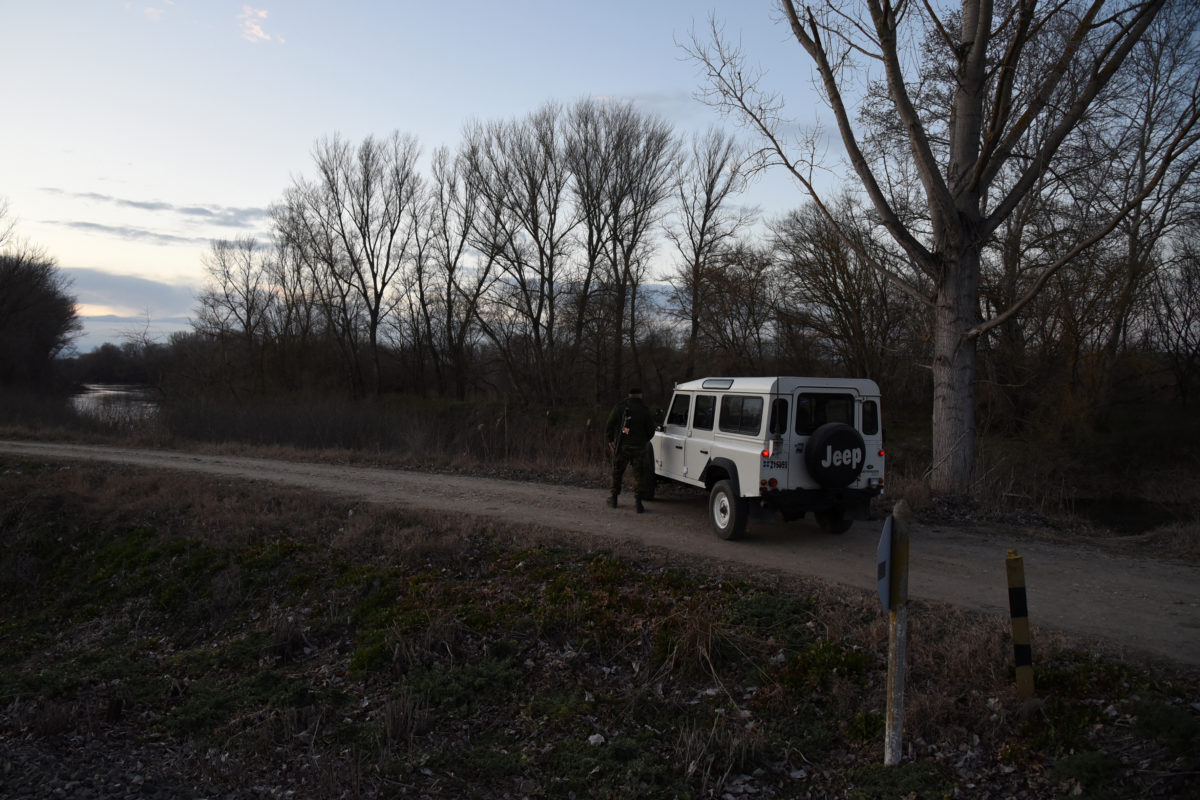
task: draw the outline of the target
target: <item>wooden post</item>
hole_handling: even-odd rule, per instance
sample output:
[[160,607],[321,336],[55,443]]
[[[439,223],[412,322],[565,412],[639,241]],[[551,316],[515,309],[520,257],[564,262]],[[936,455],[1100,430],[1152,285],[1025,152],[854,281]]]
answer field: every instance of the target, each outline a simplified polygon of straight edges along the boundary
[[1032,698],[1035,693],[1034,672],[1033,674],[1031,637],[1023,563],[1023,558],[1014,550],[1008,550],[1006,565],[1014,654],[1016,685],[1018,698],[1024,700]]
[[904,716],[904,695],[906,656],[909,555],[909,534],[912,516],[906,501],[902,500],[895,506],[893,513],[892,550],[891,556],[892,574],[889,617],[889,641],[887,695],[887,707],[884,762],[886,766],[894,766],[900,763],[902,755],[902,739]]

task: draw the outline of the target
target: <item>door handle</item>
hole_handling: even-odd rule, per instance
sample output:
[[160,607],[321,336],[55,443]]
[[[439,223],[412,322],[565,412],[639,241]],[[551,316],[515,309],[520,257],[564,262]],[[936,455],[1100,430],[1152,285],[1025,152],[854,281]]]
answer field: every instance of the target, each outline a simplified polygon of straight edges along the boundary
[[684,446],[680,445],[675,445],[675,449],[679,449],[682,450]]

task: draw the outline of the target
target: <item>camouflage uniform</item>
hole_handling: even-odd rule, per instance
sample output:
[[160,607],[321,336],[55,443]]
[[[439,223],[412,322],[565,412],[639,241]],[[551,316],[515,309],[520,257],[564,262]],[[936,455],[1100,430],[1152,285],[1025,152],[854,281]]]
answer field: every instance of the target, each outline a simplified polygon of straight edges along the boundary
[[645,466],[645,450],[656,429],[653,415],[640,396],[640,390],[631,390],[629,397],[614,407],[606,423],[606,437],[613,449],[613,464],[610,487],[610,505],[615,505],[616,496],[620,493],[624,471],[628,464],[632,469],[637,507],[641,511],[641,501],[644,496]]

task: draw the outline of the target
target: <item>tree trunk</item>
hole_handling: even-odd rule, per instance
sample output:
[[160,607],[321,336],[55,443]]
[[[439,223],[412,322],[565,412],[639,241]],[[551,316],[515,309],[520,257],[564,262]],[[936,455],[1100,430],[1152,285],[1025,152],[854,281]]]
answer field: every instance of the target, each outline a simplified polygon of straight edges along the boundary
[[975,399],[976,340],[965,334],[979,320],[976,300],[979,269],[979,253],[969,247],[949,267],[938,295],[935,313],[934,354],[932,371],[934,388],[932,430],[933,460],[929,486],[935,494],[967,495],[971,486],[975,453]]

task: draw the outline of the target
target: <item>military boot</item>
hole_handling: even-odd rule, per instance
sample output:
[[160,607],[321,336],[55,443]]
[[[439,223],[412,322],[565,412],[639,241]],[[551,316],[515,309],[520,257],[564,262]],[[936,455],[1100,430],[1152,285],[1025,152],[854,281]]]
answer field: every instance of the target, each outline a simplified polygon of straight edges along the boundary
[[642,499],[640,497],[635,499],[635,510],[637,514],[641,514],[645,512],[645,509],[643,505]]
[[611,494],[607,501],[607,505],[613,508],[617,507],[617,494]]

